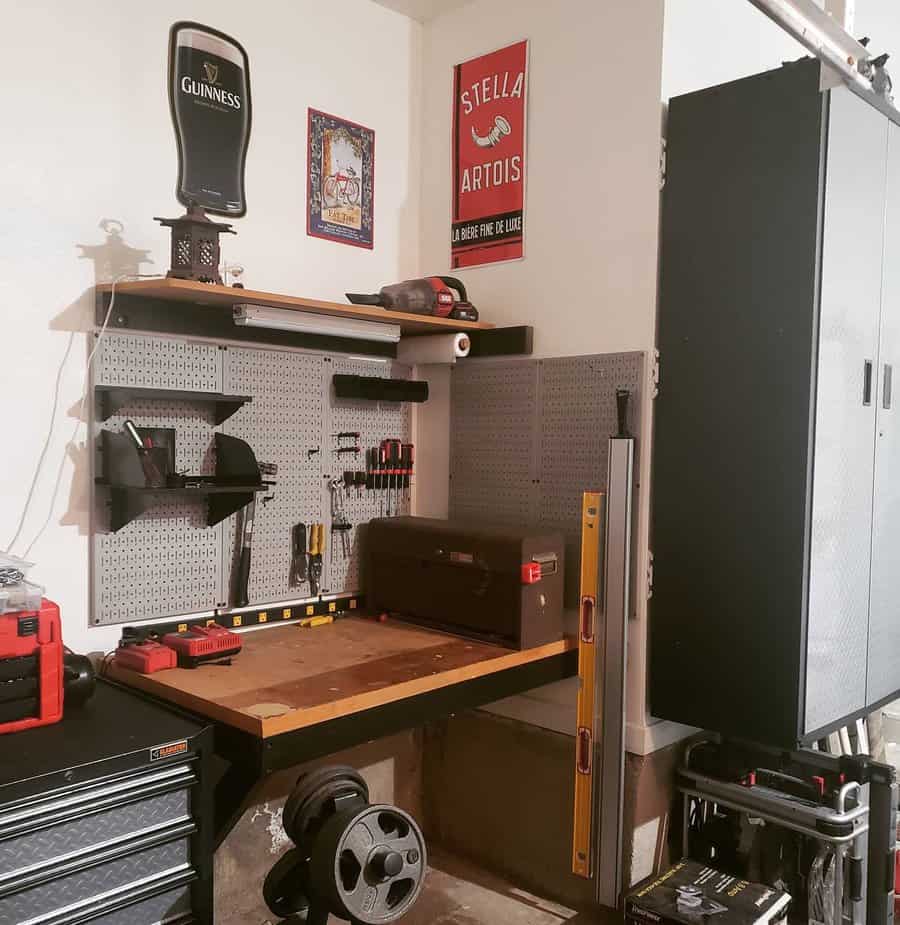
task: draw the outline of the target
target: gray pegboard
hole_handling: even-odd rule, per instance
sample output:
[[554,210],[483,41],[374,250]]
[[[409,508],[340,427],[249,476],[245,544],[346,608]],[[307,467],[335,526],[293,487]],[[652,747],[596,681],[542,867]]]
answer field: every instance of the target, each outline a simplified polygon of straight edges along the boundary
[[[451,466],[450,517],[479,521],[533,524],[562,532],[566,542],[566,604],[577,605],[582,493],[586,490],[606,490],[608,438],[617,432],[615,389],[630,389],[628,432],[639,436],[641,428],[640,412],[644,382],[644,353],[634,352],[539,360],[506,360],[459,363],[453,368],[451,398]],[[636,440],[635,477],[639,471],[638,455],[640,444]]]
[[466,519],[490,519],[496,522],[532,523],[536,516],[538,465],[536,452],[539,369],[537,361],[521,361],[461,363],[452,368],[450,499],[451,516]]
[[[271,501],[264,504],[264,494],[257,497],[249,591],[249,600],[253,605],[277,602],[308,595],[308,586],[294,590],[289,585],[292,527],[299,522],[307,524],[323,520],[323,487],[322,452],[307,453],[322,446],[326,407],[323,396],[324,356],[294,351],[229,347],[224,353],[224,384],[227,393],[250,395],[254,399],[223,424],[223,431],[249,442],[259,462],[277,463],[278,471]],[[242,514],[226,520],[224,559],[228,564],[221,601],[233,601],[233,588],[229,587],[238,553],[236,535]]]
[[[194,473],[208,474],[214,472],[213,438],[216,430],[245,439],[261,460],[279,466],[271,501],[258,494],[249,595],[251,606],[310,598],[309,585],[289,587],[291,530],[295,523],[325,523],[327,546],[321,592],[335,594],[360,591],[360,536],[367,521],[386,511],[379,493],[351,491],[344,501],[345,511],[354,528],[349,537],[352,553],[345,559],[331,531],[331,494],[326,476],[342,477],[344,470],[365,470],[365,449],[389,438],[411,440],[411,410],[408,404],[336,400],[331,381],[334,372],[383,377],[408,377],[410,368],[396,363],[296,350],[251,348],[185,342],[176,338],[108,334],[101,345],[95,367],[95,383],[250,395],[253,399],[218,428],[213,422],[213,406],[189,401],[135,400],[93,429],[121,431],[124,420],[131,418],[138,425],[176,428],[176,467]],[[207,612],[230,604],[241,512],[213,528],[206,527],[206,503],[177,498],[156,505],[114,534],[109,532],[104,490],[98,488],[93,542],[93,623],[111,624]],[[337,455],[336,432],[360,432],[360,455]],[[397,512],[409,512],[408,502],[403,496]],[[98,438],[95,472],[100,475]]]
[[96,385],[122,385],[213,392],[222,392],[222,365],[219,346],[152,336],[114,334],[108,333],[101,344],[94,365],[94,380]]
[[[365,470],[365,452],[367,448],[376,447],[385,439],[411,440],[411,406],[407,403],[376,402],[356,400],[336,399],[331,384],[331,376],[337,374],[387,378],[408,378],[411,374],[411,368],[395,362],[371,361],[360,358],[335,356],[328,365],[327,384],[330,406],[330,423],[326,442],[323,446],[323,462],[327,473],[339,479],[346,470]],[[326,587],[333,591],[357,591],[362,589],[360,551],[367,522],[386,513],[384,493],[363,491],[360,497],[352,490],[344,498],[344,510],[348,520],[356,526],[347,536],[351,555],[344,557],[340,538],[329,530],[330,552],[327,558]],[[359,445],[361,452],[359,456],[336,453],[339,446],[352,444],[347,440],[339,442],[335,434],[360,431]],[[391,494],[395,502],[391,513],[409,514],[409,501],[403,492],[396,491]],[[329,491],[325,502],[330,523],[331,495]]]
[[[108,491],[97,489],[92,547],[92,623],[99,624],[130,622],[209,610],[216,604],[222,579],[222,526],[207,528],[205,502],[176,499],[158,504],[114,534],[108,532]],[[221,391],[222,378],[222,351],[217,347],[142,336],[107,334],[98,350],[96,370],[97,384],[143,386],[196,391]],[[213,472],[212,446],[214,429],[212,406],[195,402],[134,400],[96,427],[94,474],[102,475],[99,430],[121,431],[124,420],[131,419],[138,425],[176,428],[176,470],[204,474]]]

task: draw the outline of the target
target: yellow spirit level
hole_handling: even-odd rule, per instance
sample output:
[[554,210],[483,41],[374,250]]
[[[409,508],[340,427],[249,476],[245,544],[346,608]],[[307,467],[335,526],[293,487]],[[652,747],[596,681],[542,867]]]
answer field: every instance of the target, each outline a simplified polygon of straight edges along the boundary
[[597,737],[596,717],[602,714],[602,687],[597,683],[598,617],[602,599],[601,583],[605,526],[604,495],[598,492],[585,492],[583,496],[582,517],[582,546],[580,584],[579,641],[579,686],[577,704],[576,759],[572,869],[574,874],[589,879],[593,876],[594,782]]

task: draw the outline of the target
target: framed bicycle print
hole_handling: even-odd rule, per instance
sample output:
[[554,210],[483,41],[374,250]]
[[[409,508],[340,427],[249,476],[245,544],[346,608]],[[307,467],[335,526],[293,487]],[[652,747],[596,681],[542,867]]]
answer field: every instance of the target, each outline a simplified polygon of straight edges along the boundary
[[375,132],[370,129],[353,122],[310,108],[308,112],[307,219],[307,235],[370,249],[374,247],[374,176]]

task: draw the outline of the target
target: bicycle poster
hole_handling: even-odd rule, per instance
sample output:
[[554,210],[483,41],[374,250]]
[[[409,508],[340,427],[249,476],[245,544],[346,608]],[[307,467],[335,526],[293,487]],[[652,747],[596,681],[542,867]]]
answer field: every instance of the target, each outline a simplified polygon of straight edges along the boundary
[[456,65],[453,74],[452,184],[451,264],[454,269],[520,259],[524,256],[524,211],[527,95],[528,41],[524,40]]
[[344,119],[310,108],[308,112],[307,217],[307,235],[371,249],[374,243],[374,159],[375,131]]

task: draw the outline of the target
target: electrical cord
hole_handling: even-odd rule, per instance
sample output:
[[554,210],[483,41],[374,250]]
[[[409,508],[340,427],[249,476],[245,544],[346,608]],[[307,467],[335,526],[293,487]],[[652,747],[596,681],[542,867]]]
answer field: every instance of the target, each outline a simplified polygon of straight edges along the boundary
[[[56,476],[46,518],[23,554],[23,558],[27,558],[32,549],[44,534],[52,519],[69,448],[74,444],[84,418],[93,361],[104,338],[115,304],[117,285],[122,281],[143,278],[159,278],[160,274],[122,274],[114,279],[111,284],[109,304],[100,330],[86,363],[79,410],[71,436],[65,445]],[[22,533],[33,501],[36,488],[53,435],[60,397],[60,387],[62,376],[75,336],[73,332],[57,374],[50,425],[14,537],[7,547],[6,552],[10,553]]]

